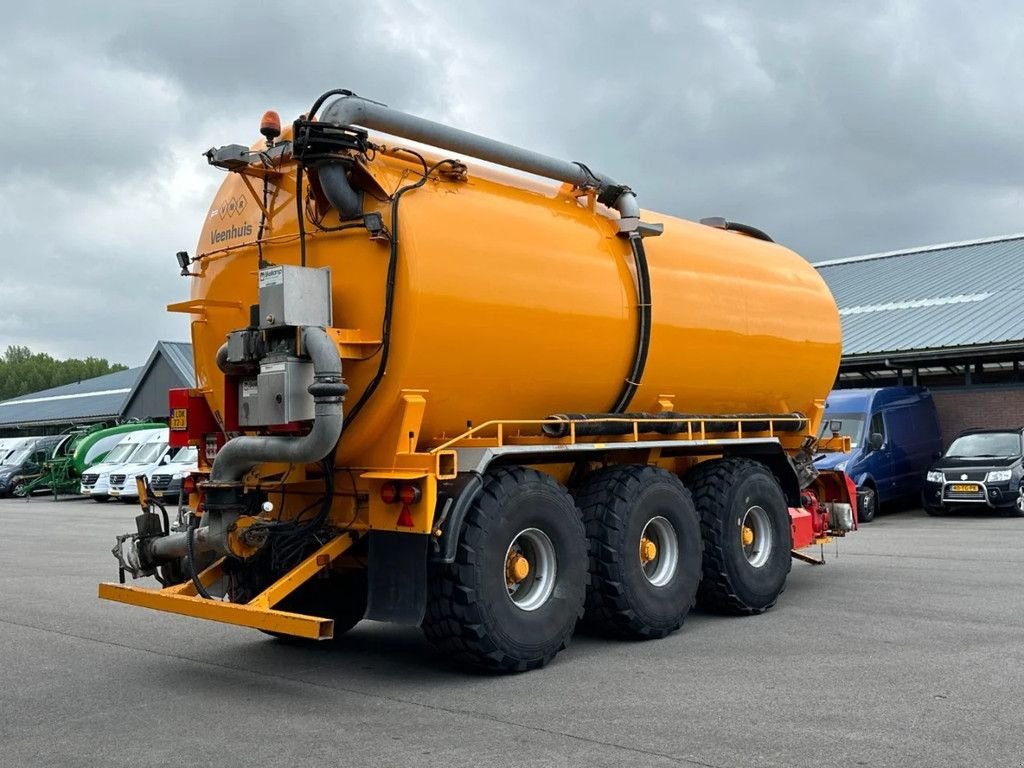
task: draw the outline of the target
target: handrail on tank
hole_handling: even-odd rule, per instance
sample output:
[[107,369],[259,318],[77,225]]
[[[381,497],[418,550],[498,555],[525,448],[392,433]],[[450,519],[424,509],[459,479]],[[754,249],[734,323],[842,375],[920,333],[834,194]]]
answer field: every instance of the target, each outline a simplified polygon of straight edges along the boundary
[[[632,190],[607,176],[593,171],[583,164],[559,159],[408,114],[353,95],[345,95],[331,102],[322,113],[321,122],[360,127],[375,130],[550,179],[566,182],[580,188],[595,188],[607,197],[607,204],[619,211],[621,218],[619,229],[623,235],[639,228],[640,209]],[[358,216],[358,197],[351,188],[344,172],[324,174],[321,170],[321,184],[328,199],[344,218]]]
[[[713,416],[672,418],[673,422],[687,423],[687,440],[704,440],[709,432],[713,434],[727,434],[727,432],[709,430],[705,428],[709,422],[722,421],[736,422],[740,429],[730,431],[742,434],[742,423],[768,423],[769,428],[765,430],[750,430],[751,432],[768,433],[768,437],[775,437],[775,423],[796,423],[808,421],[804,416],[793,416],[763,417],[739,417]],[[475,436],[480,437],[479,433],[492,429],[496,430],[498,446],[503,446],[505,427],[514,426],[541,426],[551,423],[551,419],[507,420],[488,420],[475,426],[431,449],[429,453],[433,454],[456,446],[460,443]],[[596,420],[602,423],[633,424],[633,441],[640,442],[639,424],[663,424],[665,419],[651,418],[622,418],[609,417]],[[562,422],[570,425],[570,434],[565,437],[549,437],[543,434],[529,435],[542,440],[557,441],[561,444],[575,445],[580,442],[575,433],[575,425],[596,421],[585,419],[569,419]],[[699,426],[699,434],[694,436],[695,426]],[[629,435],[618,435],[618,437],[629,437]]]

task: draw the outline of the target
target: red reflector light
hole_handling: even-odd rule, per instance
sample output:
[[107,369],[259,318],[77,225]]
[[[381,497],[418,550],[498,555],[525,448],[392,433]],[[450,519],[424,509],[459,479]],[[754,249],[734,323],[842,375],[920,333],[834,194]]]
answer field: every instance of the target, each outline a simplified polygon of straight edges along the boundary
[[410,506],[404,503],[402,509],[397,521],[397,526],[404,527],[414,527],[415,524],[411,512]]
[[192,494],[195,490],[195,481],[190,473],[183,478],[182,483],[182,487],[183,491],[187,494]]
[[402,503],[406,505],[416,504],[421,499],[421,492],[418,486],[407,484],[402,486],[399,493],[399,497]]
[[396,502],[399,498],[398,486],[393,482],[387,482],[382,485],[380,491],[381,500],[386,504],[391,504]]

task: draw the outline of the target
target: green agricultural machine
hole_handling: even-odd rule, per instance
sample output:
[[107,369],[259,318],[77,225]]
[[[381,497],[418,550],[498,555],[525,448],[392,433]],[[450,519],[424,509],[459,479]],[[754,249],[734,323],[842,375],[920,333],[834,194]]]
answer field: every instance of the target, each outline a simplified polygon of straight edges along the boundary
[[83,472],[94,465],[101,463],[108,453],[129,433],[141,430],[161,428],[164,424],[147,422],[131,422],[110,427],[96,426],[78,428],[68,433],[55,448],[50,458],[44,463],[41,475],[21,488],[17,495],[27,496],[37,489],[45,488],[52,490],[55,500],[60,494],[77,493]]

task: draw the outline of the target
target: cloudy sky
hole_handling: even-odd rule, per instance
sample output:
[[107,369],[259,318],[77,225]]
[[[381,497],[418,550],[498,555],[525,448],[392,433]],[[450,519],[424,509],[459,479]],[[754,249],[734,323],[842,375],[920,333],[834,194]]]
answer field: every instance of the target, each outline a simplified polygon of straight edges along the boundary
[[261,112],[275,107],[288,122],[324,90],[342,86],[391,106],[592,166],[632,185],[645,207],[689,218],[719,215],[761,227],[811,260],[1024,231],[1023,5],[1009,2],[665,2],[406,0],[291,2],[264,13],[254,2],[43,2],[20,5],[0,29],[0,75],[7,159],[0,181],[0,234],[4,245],[0,283],[0,346],[22,344],[60,356],[101,356],[131,365],[143,363],[156,339],[187,340],[187,322],[162,308],[189,295],[173,259],[177,249],[193,252],[200,225],[220,177],[199,154],[211,145],[253,142]]

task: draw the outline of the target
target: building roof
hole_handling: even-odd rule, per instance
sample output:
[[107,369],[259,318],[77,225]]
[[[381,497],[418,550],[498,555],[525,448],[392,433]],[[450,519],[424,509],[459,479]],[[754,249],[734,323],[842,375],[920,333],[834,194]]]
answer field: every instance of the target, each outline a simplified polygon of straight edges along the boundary
[[49,389],[0,402],[0,427],[13,426],[26,426],[59,423],[76,423],[102,420],[120,415],[129,395],[145,368],[139,367]]
[[151,354],[142,368],[143,372],[136,380],[125,402],[126,406],[135,395],[137,390],[144,385],[148,375],[152,370],[158,358],[162,357],[167,362],[171,369],[180,379],[180,386],[194,387],[196,383],[194,365],[192,354],[192,345],[188,343],[176,342],[158,341]]
[[1024,274],[1024,233],[1002,237],[943,244],[826,261],[814,264],[831,289],[839,307],[842,322],[844,359],[901,353],[1013,345],[1024,351],[1024,292],[1019,275]]
[[188,386],[194,387],[196,383],[196,377],[191,343],[159,341],[151,357],[155,356],[158,350],[163,354],[166,360]]
[[142,366],[18,397],[0,403],[0,428],[22,428],[58,424],[90,423],[122,417],[132,399],[144,384],[159,358],[163,358],[180,380],[180,386],[195,386],[195,376],[191,344],[186,343],[159,341],[145,364]]

